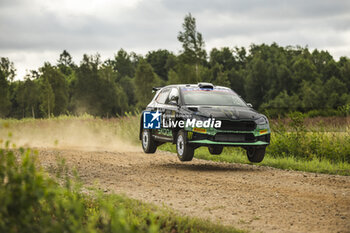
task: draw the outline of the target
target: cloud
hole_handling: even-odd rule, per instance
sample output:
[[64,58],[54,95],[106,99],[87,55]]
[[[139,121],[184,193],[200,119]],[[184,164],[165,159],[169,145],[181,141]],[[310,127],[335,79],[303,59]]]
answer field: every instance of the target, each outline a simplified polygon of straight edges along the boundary
[[131,0],[126,1],[104,0],[53,0],[49,1],[41,0],[1,0],[0,5],[0,56],[7,56],[14,62],[21,77],[25,73],[25,69],[35,69],[45,61],[55,62],[62,50],[67,49],[78,62],[84,52],[89,53],[100,52],[103,58],[111,57],[120,48],[144,54],[148,51],[162,48],[177,52],[181,49],[181,45],[177,40],[177,35],[181,28],[184,16],[189,12],[196,18],[198,30],[203,34],[208,50],[214,47],[233,46],[248,46],[252,43],[269,43],[276,42],[281,45],[299,45],[328,50],[337,58],[341,56],[350,56],[350,1],[337,0],[333,1],[325,0],[296,1],[276,0],[263,1],[259,0],[240,1],[236,0]]

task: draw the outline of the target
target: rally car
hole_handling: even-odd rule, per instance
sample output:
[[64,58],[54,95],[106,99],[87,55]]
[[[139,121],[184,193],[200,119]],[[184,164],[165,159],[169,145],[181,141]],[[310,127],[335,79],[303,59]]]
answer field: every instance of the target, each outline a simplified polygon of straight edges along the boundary
[[221,86],[216,86],[210,83],[193,84],[171,85],[163,87],[153,88],[156,93],[153,99],[142,113],[140,121],[140,127],[139,138],[145,153],[154,153],[159,145],[167,142],[176,144],[176,148],[178,157],[181,161],[191,161],[194,155],[195,149],[202,146],[206,146],[211,154],[216,155],[221,154],[224,146],[236,146],[244,148],[246,150],[249,161],[254,162],[261,162],[264,157],[266,148],[270,142],[270,135],[271,133],[268,120],[266,116],[257,112],[253,109],[251,104],[245,102],[239,95],[229,88]]

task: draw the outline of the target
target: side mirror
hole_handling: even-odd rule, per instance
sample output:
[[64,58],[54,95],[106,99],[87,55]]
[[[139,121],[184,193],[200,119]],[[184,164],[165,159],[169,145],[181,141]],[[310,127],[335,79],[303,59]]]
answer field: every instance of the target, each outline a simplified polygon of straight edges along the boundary
[[251,103],[247,103],[247,106],[251,108],[253,108],[253,105]]
[[172,96],[170,99],[169,104],[174,105],[178,105],[178,96]]

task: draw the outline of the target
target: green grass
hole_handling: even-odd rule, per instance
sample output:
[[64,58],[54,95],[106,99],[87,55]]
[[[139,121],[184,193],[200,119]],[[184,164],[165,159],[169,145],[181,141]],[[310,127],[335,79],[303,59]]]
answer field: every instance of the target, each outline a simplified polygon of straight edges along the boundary
[[242,230],[238,230],[234,228],[229,226],[225,226],[201,219],[183,216],[166,207],[158,207],[150,204],[146,204],[139,201],[128,198],[124,196],[112,195],[106,195],[114,205],[118,206],[123,208],[127,216],[130,216],[133,222],[137,221],[139,226],[140,222],[146,229],[148,222],[153,221],[157,224],[157,231],[164,232],[231,232],[246,232]]
[[183,216],[165,207],[159,207],[128,198],[124,196],[111,194],[105,194],[92,189],[84,190],[81,184],[75,179],[70,179],[66,168],[63,163],[58,164],[58,171],[56,179],[51,178],[39,168],[37,161],[37,153],[22,149],[18,150],[9,149],[11,145],[9,141],[4,141],[0,147],[0,232],[117,232],[244,232],[231,227],[213,223],[209,221]]

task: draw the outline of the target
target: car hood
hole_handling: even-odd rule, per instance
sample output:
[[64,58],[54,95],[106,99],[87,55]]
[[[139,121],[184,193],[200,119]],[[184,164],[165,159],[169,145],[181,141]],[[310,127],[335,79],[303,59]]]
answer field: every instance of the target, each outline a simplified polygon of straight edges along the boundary
[[196,115],[206,117],[211,117],[217,119],[228,119],[235,120],[248,119],[246,120],[256,119],[262,116],[262,114],[260,114],[253,109],[247,107],[231,106],[186,106],[185,108],[189,111],[194,115]]

